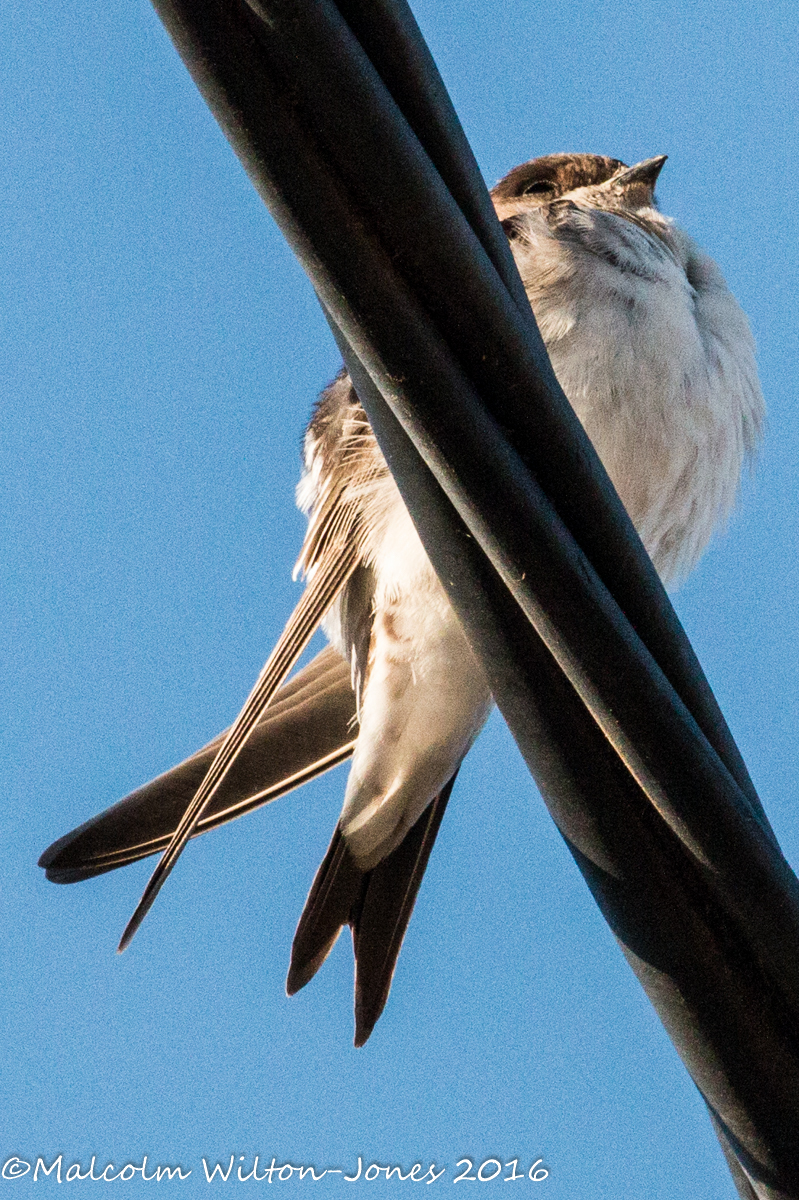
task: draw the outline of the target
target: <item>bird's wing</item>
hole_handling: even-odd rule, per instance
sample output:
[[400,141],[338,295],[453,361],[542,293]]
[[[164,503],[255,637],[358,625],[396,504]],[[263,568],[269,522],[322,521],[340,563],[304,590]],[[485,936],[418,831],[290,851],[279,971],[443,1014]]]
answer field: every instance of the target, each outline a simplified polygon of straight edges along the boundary
[[216,793],[250,737],[259,720],[317,628],[363,560],[365,539],[365,501],[376,479],[389,473],[349,381],[343,373],[325,392],[306,433],[306,473],[299,490],[310,519],[296,569],[306,577],[306,588],[242,709],[220,745],[204,779],[182,817],[123,934],[118,950],[122,951],[131,940]]
[[313,635],[320,622],[360,562],[356,539],[349,535],[348,512],[332,513],[333,532],[321,558],[315,565],[302,596],[236,720],[225,735],[196,793],[186,809],[148,883],[119,943],[119,952],[126,948],[152,905],[207,808],[250,738],[259,720]]
[[438,830],[455,780],[455,774],[413,825],[399,846],[368,872],[358,869],[338,825],[315,879],[296,930],[286,988],[291,996],[308,983],[325,960],[345,923],[351,926],[356,965],[355,988],[355,1046],[360,1047],[367,1041],[387,1001],[399,952]]
[[[282,795],[347,759],[352,753],[357,732],[354,722],[356,707],[348,666],[334,648],[327,648],[280,689],[195,828],[192,837],[210,830]],[[53,843],[38,860],[49,880],[59,883],[77,883],[165,849],[224,739],[226,731],[189,758]]]

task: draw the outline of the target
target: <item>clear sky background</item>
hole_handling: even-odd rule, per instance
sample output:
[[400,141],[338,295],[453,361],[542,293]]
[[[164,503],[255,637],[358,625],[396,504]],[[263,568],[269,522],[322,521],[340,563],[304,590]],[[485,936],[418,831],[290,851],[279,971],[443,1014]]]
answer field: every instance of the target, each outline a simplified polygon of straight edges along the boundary
[[[182,1163],[190,1181],[160,1185],[167,1195],[205,1194],[201,1160],[241,1155],[347,1169],[362,1160],[449,1168],[435,1192],[449,1189],[458,1159],[545,1160],[550,1178],[514,1189],[553,1200],[724,1199],[734,1191],[700,1099],[590,896],[496,714],[464,765],[413,916],[387,1009],[365,1049],[352,1049],[352,949],[344,936],[313,984],[289,1001],[283,988],[293,930],[342,803],[343,771],[192,844],[127,954],[114,948],[153,864],[151,860],[70,888],[47,884],[35,860],[51,841],[194,750],[232,720],[299,594],[290,577],[304,524],[293,506],[301,432],[315,395],[337,370],[338,357],[309,287],[144,0],[5,1],[2,142],[1,462],[3,812],[0,863],[2,1083],[0,1155],[87,1162]],[[414,6],[489,184],[518,162],[551,150],[589,150],[633,161],[667,152],[660,201],[717,259],[753,323],[770,418],[763,454],[731,524],[675,600],[791,861],[799,866],[797,572],[797,40],[794,4],[417,0]],[[411,1186],[327,1180],[279,1185],[289,1194],[405,1194]],[[56,1182],[0,1182],[0,1197],[48,1194]]]

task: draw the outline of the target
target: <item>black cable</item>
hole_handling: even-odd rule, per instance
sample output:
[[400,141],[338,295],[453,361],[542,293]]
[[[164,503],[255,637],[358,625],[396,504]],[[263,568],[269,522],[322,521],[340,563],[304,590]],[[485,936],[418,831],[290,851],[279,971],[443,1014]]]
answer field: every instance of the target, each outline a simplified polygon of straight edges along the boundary
[[799,981],[797,885],[773,839],[748,775],[699,666],[625,512],[556,382],[473,162],[437,75],[404,3],[356,0],[252,0],[161,0],[157,7],[198,85],[306,268],[337,328],[356,384],[430,555],[489,674],[493,691],[591,888],[712,1110],[724,1145],[755,1179],[758,1197],[799,1195],[799,1118],[797,1114]]

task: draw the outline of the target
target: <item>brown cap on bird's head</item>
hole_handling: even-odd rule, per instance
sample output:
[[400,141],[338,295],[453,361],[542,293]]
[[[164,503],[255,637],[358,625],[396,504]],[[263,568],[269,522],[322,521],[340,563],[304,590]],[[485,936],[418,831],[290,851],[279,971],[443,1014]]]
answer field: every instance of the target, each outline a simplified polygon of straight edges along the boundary
[[520,201],[526,206],[543,205],[581,188],[592,187],[624,192],[626,205],[633,208],[653,205],[655,181],[667,157],[662,156],[645,160],[629,168],[621,160],[593,154],[564,153],[543,156],[515,167],[492,190],[491,195],[500,218],[519,211]]

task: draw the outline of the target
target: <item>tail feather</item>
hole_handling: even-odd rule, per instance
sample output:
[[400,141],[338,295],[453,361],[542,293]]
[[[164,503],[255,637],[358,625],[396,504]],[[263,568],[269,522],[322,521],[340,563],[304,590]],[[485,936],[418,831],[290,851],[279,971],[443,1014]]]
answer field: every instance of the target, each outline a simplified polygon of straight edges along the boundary
[[427,865],[455,780],[454,775],[410,830],[401,844],[368,874],[368,882],[353,925],[353,935],[356,964],[355,1005],[355,1046],[362,1046],[369,1037],[387,1002],[399,953]]
[[344,924],[351,925],[356,964],[355,997],[355,1045],[361,1047],[368,1039],[385,1006],[403,939],[455,779],[454,775],[406,835],[402,843],[373,869],[364,872],[357,867],[338,826],[314,881],[295,935],[287,984],[288,995],[292,995],[309,982],[327,956]]
[[310,890],[293,940],[291,960],[286,986],[287,994],[291,997],[311,980],[331,950],[342,928],[351,921],[353,911],[357,908],[367,875],[358,868],[347,847],[339,826],[337,824],[332,840]]

